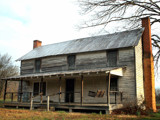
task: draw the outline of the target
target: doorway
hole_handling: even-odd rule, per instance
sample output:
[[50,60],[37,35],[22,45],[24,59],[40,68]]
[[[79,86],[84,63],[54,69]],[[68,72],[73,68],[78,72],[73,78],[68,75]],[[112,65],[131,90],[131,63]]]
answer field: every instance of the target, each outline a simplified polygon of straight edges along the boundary
[[66,79],[66,89],[65,102],[72,102],[73,104],[74,100],[74,79]]

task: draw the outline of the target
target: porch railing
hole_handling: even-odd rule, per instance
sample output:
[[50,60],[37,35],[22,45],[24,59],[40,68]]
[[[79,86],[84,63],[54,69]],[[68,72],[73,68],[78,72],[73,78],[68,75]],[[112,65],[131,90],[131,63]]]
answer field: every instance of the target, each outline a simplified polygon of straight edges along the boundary
[[[123,92],[122,91],[110,91],[110,99],[112,99],[111,101],[111,104],[113,103],[113,104],[122,103],[123,100]],[[117,100],[117,97],[119,97],[119,99]],[[107,100],[108,100],[108,96],[107,96]],[[108,103],[108,101],[107,102]],[[114,100],[113,99],[114,99]]]
[[31,100],[32,96],[32,92],[6,92],[5,95],[4,102],[7,102],[5,101],[10,102],[29,102]]
[[[61,103],[63,103],[64,102],[67,103],[72,103],[72,102],[76,103],[71,99],[77,98],[76,97],[79,98],[78,97],[81,98],[81,92],[60,92],[52,94],[50,94],[46,96],[43,95],[43,93],[34,93],[33,95],[33,92],[6,92],[4,102],[6,101],[9,102],[30,102],[30,109],[32,109],[34,100],[38,97],[40,97],[40,99],[38,98],[40,101],[40,103],[43,103],[43,99],[45,99],[42,97],[48,97],[46,98],[45,98],[47,103],[47,110],[50,103],[50,97],[54,96],[59,95],[59,99],[58,102]],[[123,97],[123,92],[117,91],[110,91],[110,99],[111,103],[109,104],[117,104],[122,103]],[[81,99],[79,99],[75,102],[78,103],[78,104],[82,104],[81,101],[82,103]],[[107,99],[106,104],[108,104],[108,96],[107,94]],[[61,97],[63,94],[63,101],[62,101],[62,97]],[[65,100],[68,99],[67,101]],[[77,96],[75,97],[73,96]]]

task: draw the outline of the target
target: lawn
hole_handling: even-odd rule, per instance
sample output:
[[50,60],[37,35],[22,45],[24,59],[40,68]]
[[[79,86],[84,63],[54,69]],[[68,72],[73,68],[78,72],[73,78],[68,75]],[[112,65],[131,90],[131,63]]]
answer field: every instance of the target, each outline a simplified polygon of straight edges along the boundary
[[126,115],[106,115],[91,113],[92,114],[76,113],[69,113],[62,111],[52,112],[51,110],[50,112],[44,111],[32,110],[34,111],[19,109],[12,109],[0,108],[0,120],[33,120],[66,120],[107,120],[105,119],[110,120],[156,120],[160,119],[160,113],[156,113],[149,116],[144,116]]

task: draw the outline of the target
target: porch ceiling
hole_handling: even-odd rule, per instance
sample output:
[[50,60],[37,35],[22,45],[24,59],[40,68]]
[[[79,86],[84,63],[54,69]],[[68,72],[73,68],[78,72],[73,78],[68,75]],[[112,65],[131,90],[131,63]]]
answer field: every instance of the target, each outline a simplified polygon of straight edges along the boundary
[[1,79],[4,80],[9,80],[16,81],[24,79],[28,78],[26,79],[29,80],[27,79],[37,78],[42,78],[49,77],[58,76],[56,77],[60,76],[71,75],[71,76],[79,74],[77,75],[80,75],[93,73],[97,74],[101,73],[105,73],[106,74],[110,72],[112,75],[119,76],[123,76],[123,70],[127,67],[125,66],[121,67],[108,67],[104,68],[92,69],[90,69],[77,70],[67,71],[54,72],[44,73],[39,73],[31,74],[23,75],[15,76]]

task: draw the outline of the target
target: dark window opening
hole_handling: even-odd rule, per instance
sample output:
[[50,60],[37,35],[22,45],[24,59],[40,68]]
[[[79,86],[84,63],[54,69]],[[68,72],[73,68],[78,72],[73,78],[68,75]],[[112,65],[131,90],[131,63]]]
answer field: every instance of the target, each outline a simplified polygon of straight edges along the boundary
[[70,55],[67,57],[68,61],[68,69],[71,70],[75,69],[75,55]]
[[40,83],[44,86],[42,86],[42,90],[40,90],[40,94],[42,91],[43,95],[46,95],[46,82]]
[[40,59],[36,59],[35,62],[35,72],[40,72],[41,66],[41,60]]
[[113,91],[118,91],[118,78],[111,78],[110,85],[110,90]]
[[108,51],[107,54],[107,65],[111,67],[113,67],[117,66],[117,51]]
[[37,83],[34,83],[33,95],[35,95],[33,96],[39,95],[39,82],[35,82]]
[[65,102],[74,102],[74,79],[66,79],[66,89]]
[[[37,82],[34,83],[33,94],[34,96],[38,95],[42,92],[43,92],[43,95],[46,95],[46,82],[41,83]],[[44,85],[42,86],[42,90],[41,92],[41,88],[40,85]]]

